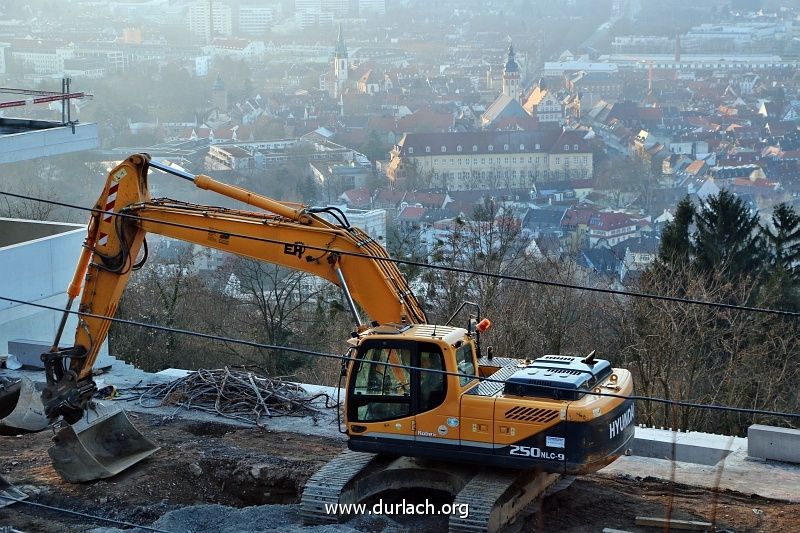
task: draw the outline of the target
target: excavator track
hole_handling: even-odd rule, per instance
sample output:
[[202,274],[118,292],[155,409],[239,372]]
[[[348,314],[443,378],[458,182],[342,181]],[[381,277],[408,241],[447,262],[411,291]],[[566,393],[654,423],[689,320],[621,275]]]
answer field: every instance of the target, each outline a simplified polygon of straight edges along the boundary
[[475,533],[496,532],[514,521],[526,506],[543,494],[547,489],[558,481],[561,476],[557,474],[547,474],[531,472],[497,471],[485,470],[476,475],[457,495],[454,501],[455,505],[468,505],[469,516],[464,518],[459,515],[451,515],[449,522],[449,532],[454,533]]
[[310,525],[336,523],[341,517],[337,514],[326,512],[326,505],[334,505],[338,503],[359,503],[340,501],[340,496],[349,482],[355,478],[372,464],[379,457],[375,454],[346,450],[329,462],[313,475],[308,481],[301,497],[301,508],[300,512],[304,523]]
[[570,487],[576,479],[576,476],[572,475],[563,475],[554,483],[547,488],[543,494],[543,498],[546,498],[564,490]]

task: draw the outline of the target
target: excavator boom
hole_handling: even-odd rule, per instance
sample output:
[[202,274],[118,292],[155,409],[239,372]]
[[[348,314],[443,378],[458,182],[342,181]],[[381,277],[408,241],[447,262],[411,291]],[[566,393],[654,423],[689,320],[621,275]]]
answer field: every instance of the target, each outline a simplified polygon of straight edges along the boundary
[[[68,293],[67,310],[80,293],[79,322],[73,347],[63,350],[57,349],[63,329],[63,319],[51,351],[43,356],[48,384],[42,395],[46,415],[52,420],[62,417],[69,425],[58,442],[64,445],[53,455],[55,465],[68,478],[76,479],[76,471],[81,471],[80,481],[95,477],[107,477],[131,464],[113,438],[105,438],[102,451],[83,445],[75,430],[76,422],[88,436],[100,435],[99,423],[113,429],[127,442],[139,440],[122,413],[104,411],[96,424],[86,424],[84,419],[96,389],[92,380],[92,368],[111,323],[106,317],[113,317],[149,232],[314,274],[342,287],[360,330],[366,327],[359,315],[356,303],[362,307],[372,321],[416,324],[426,322],[425,314],[402,274],[381,245],[360,229],[349,226],[343,214],[333,210],[280,202],[202,175],[196,176],[150,160],[147,154],[137,154],[130,157],[111,171],[88,225],[88,235]],[[248,204],[264,211],[249,211],[193,204],[165,199],[151,200],[148,183],[148,171],[151,166],[193,182],[196,186]],[[143,441],[124,447],[141,459],[156,447]],[[100,455],[114,457],[121,468],[95,468],[93,459]],[[320,215],[327,211],[339,224],[331,222]],[[357,286],[348,287],[346,279],[359,279]],[[80,453],[63,451],[67,443]],[[87,460],[69,461],[77,455],[83,455]]]

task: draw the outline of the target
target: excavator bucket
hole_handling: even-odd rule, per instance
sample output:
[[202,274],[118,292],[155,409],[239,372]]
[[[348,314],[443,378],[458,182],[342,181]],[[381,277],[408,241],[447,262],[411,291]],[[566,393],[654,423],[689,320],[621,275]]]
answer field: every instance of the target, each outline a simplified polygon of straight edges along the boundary
[[96,402],[94,409],[89,409],[81,420],[60,430],[54,438],[54,445],[48,451],[57,472],[68,482],[82,482],[111,477],[139,462],[156,452],[159,448],[139,432],[132,424],[123,410]]
[[5,433],[17,431],[35,432],[45,429],[49,424],[45,415],[40,393],[28,377],[23,377],[15,382],[0,382],[0,433]]

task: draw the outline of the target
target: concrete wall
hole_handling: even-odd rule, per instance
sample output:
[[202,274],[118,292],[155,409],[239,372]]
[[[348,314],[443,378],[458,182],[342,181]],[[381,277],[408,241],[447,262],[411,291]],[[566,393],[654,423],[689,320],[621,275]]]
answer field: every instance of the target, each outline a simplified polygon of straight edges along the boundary
[[748,428],[748,456],[800,464],[800,430],[762,425],[753,425]]
[[13,245],[27,242],[45,237],[58,235],[67,232],[76,230],[77,226],[71,224],[41,223],[34,221],[0,218],[0,249]]
[[82,123],[76,124],[74,134],[71,126],[61,126],[60,122],[24,120],[2,118],[0,122],[0,164],[25,160],[98,148],[99,144],[97,125],[92,123]]
[[[15,240],[14,244],[0,247],[0,295],[21,300],[60,308],[64,307],[67,298],[65,292],[74,271],[86,232],[85,227],[80,225],[27,221],[0,218],[0,235],[3,240]],[[57,312],[0,300],[0,353],[6,353],[9,340],[20,339],[52,343],[61,315]],[[76,315],[70,315],[62,341],[62,346],[71,345],[77,324]],[[101,348],[101,355],[107,354],[107,344]]]

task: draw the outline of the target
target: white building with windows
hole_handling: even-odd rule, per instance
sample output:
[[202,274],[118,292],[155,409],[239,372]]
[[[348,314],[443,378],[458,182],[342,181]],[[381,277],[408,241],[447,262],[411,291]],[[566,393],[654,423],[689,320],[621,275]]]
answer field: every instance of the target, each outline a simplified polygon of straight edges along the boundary
[[239,33],[246,35],[262,35],[273,25],[275,13],[272,7],[267,6],[241,5],[238,10],[237,25]]
[[548,89],[544,81],[540,81],[535,87],[524,103],[523,108],[541,123],[557,123],[563,125],[566,121],[566,116],[565,107],[558,95],[554,92]]
[[64,41],[35,39],[17,39],[9,42],[12,60],[24,69],[36,74],[63,74],[64,60],[75,58],[75,51],[73,45]]
[[386,0],[358,0],[358,13],[360,17],[366,17],[372,15],[384,16],[386,13]]
[[220,2],[210,3],[206,1],[200,1],[189,7],[187,15],[187,20],[188,28],[190,32],[200,36],[207,41],[211,40],[215,36],[228,36],[232,35],[233,29],[233,14],[231,6]]
[[[351,226],[357,227],[362,230],[385,247],[387,232],[387,213],[385,209],[374,209],[368,210],[348,208],[346,205],[330,205],[327,207],[334,207],[339,209],[343,212]],[[333,216],[325,213],[319,215],[333,223],[337,223]]]
[[428,182],[428,186],[456,191],[503,188],[531,188],[538,182],[557,180],[590,178],[593,174],[593,154],[583,132],[573,130],[545,129],[530,131],[496,131],[405,134],[391,152],[387,175],[393,183],[400,183],[416,177]]

